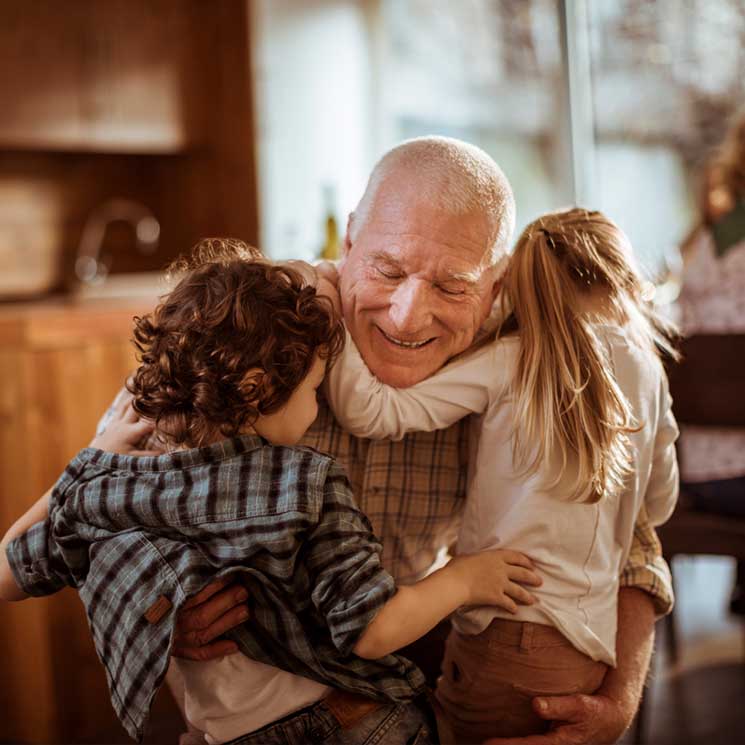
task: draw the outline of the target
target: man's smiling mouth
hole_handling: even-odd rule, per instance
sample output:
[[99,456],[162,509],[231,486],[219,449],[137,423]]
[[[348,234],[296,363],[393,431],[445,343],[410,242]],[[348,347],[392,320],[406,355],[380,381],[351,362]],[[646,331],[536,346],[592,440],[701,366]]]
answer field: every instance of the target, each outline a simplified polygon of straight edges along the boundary
[[409,349],[418,349],[423,347],[434,341],[435,337],[430,338],[422,341],[404,341],[396,338],[388,334],[381,328],[377,327],[386,340],[402,348]]

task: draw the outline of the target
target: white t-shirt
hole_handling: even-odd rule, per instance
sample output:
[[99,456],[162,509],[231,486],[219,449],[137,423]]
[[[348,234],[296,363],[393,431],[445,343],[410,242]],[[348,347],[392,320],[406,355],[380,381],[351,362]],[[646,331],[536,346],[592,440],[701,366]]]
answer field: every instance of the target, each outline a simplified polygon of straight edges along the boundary
[[515,337],[492,341],[471,354],[456,359],[419,384],[400,390],[383,384],[369,372],[348,333],[345,350],[327,377],[327,394],[340,425],[357,437],[401,439],[407,432],[445,428],[462,417],[474,413],[471,464],[466,505],[457,546],[458,554],[502,547],[521,551],[531,557],[543,579],[542,587],[530,590],[539,600],[534,606],[520,606],[516,616],[494,607],[467,608],[456,613],[454,623],[463,633],[480,633],[495,617],[549,624],[559,629],[578,649],[594,659],[614,665],[619,575],[627,560],[639,511],[644,504],[651,525],[663,523],[673,511],[678,491],[678,475],[674,444],[678,434],[664,371],[656,355],[633,345],[619,326],[602,326],[597,330],[608,347],[617,381],[642,429],[630,435],[633,467],[624,491],[615,498],[606,497],[594,504],[561,501],[568,492],[567,480],[545,489],[562,472],[559,464],[548,458],[535,475],[526,479],[514,466],[512,454],[512,404],[508,390],[515,370],[519,340]]
[[259,662],[238,653],[215,660],[199,662],[172,657],[170,676],[174,674],[182,679],[184,695],[184,716],[192,726],[204,732],[207,743],[217,745],[254,731],[318,701],[329,692],[330,688],[322,684]]

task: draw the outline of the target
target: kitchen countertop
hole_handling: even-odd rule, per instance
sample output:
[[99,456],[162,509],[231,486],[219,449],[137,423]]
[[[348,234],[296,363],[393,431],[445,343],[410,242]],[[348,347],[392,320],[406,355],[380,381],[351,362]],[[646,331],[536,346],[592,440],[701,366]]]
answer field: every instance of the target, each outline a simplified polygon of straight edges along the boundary
[[75,340],[82,341],[90,337],[119,339],[131,337],[134,316],[149,312],[158,303],[158,294],[149,296],[121,297],[88,299],[73,295],[60,295],[34,300],[0,303],[0,343],[50,347],[66,345]]

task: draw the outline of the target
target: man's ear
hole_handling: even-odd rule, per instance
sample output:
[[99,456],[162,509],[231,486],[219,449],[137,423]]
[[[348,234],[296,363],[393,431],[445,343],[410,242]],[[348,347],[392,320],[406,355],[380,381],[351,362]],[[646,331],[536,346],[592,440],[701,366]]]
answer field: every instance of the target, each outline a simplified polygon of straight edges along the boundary
[[352,228],[355,217],[355,213],[351,212],[348,217],[345,235],[344,240],[342,246],[342,258],[346,258],[347,255],[352,248],[351,235]]

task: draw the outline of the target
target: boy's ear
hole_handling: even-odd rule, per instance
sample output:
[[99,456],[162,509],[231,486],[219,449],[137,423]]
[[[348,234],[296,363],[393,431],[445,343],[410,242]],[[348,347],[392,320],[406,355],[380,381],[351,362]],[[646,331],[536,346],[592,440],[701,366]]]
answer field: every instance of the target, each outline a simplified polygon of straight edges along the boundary
[[241,381],[240,386],[241,393],[245,398],[247,404],[256,405],[261,397],[262,389],[266,373],[261,367],[255,367],[248,370]]

